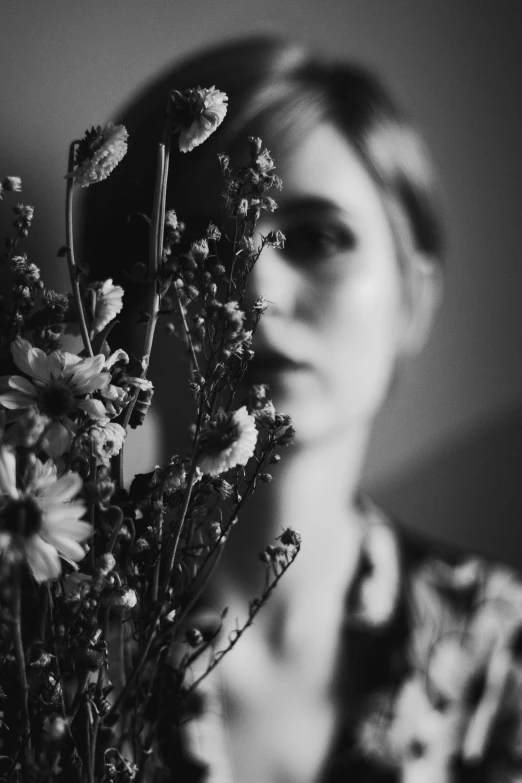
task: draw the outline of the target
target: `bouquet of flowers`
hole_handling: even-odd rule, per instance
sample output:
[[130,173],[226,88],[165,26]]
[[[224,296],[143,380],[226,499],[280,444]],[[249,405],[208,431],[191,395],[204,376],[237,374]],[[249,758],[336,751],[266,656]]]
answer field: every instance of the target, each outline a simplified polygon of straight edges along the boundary
[[[299,551],[300,535],[289,528],[260,554],[266,576],[263,593],[251,600],[244,622],[221,644],[218,626],[209,633],[191,624],[191,610],[197,605],[244,506],[259,483],[272,480],[267,467],[280,460],[279,450],[294,438],[290,417],[275,412],[264,385],[252,386],[246,399],[237,402],[238,389],[253,356],[252,339],[267,303],[261,297],[248,309],[243,302],[248,275],[266,245],[281,247],[285,237],[275,231],[254,242],[260,212],[277,206],[267,191],[281,186],[271,157],[258,138],[250,138],[249,165],[234,168],[226,155],[218,156],[224,180],[222,211],[199,241],[183,246],[183,225],[166,205],[170,147],[175,139],[184,153],[205,141],[226,115],[227,96],[214,87],[173,91],[168,98],[150,218],[150,251],[147,265],[144,345],[137,359],[111,343],[111,331],[123,306],[123,289],[111,280],[91,281],[86,267],[75,260],[73,230],[74,188],[94,185],[107,177],[127,152],[127,130],[111,123],[88,131],[82,141],[71,143],[66,191],[66,244],[58,253],[67,259],[73,293],[66,295],[46,288],[39,269],[22,250],[31,226],[33,207],[14,204],[14,235],[6,240],[1,271],[3,296],[0,306],[0,781],[28,781],[96,782],[175,779],[175,762],[169,748],[176,725],[188,718],[195,688],[240,638]],[[167,317],[165,327],[186,345],[194,410],[190,451],[124,485],[123,466],[126,430],[142,424],[154,391],[146,375],[158,318]],[[0,187],[3,203],[22,188],[19,177],[7,176]],[[191,673],[195,660],[205,663],[197,680]]]

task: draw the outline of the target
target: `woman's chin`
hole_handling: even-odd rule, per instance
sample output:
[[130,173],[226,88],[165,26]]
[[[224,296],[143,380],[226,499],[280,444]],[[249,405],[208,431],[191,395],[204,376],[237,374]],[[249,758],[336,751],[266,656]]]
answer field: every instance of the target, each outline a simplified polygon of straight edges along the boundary
[[333,408],[314,383],[301,380],[297,383],[295,378],[280,378],[277,383],[271,384],[269,395],[277,412],[290,415],[296,432],[296,445],[307,445],[322,439],[326,431],[330,431]]

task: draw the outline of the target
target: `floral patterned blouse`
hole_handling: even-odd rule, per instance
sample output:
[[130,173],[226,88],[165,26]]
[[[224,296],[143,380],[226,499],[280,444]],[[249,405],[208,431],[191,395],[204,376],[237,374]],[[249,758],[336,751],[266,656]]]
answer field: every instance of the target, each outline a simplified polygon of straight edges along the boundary
[[[356,574],[346,594],[346,608],[335,691],[341,708],[337,734],[319,783],[522,783],[522,582],[511,569],[431,542],[391,522],[375,506],[365,501],[367,523],[364,543]],[[195,775],[188,780],[214,779]]]

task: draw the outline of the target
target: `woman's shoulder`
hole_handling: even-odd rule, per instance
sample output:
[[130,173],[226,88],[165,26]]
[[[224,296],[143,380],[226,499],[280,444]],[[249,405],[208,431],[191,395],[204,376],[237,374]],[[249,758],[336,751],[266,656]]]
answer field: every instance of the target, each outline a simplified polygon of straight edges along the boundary
[[437,780],[522,781],[522,579],[514,569],[486,558],[424,537],[393,521],[372,504],[366,503],[365,513],[367,532],[357,574],[348,591],[346,604],[343,690],[351,756],[377,769],[395,770],[413,781]]
[[384,626],[393,619],[401,603],[409,605],[412,621],[428,622],[428,606],[449,612],[453,619],[460,617],[468,623],[477,610],[484,611],[485,607],[504,618],[506,622],[496,625],[497,632],[509,634],[516,627],[522,626],[522,574],[514,568],[474,551],[431,537],[401,523],[366,498],[362,501],[365,531],[358,570],[348,592],[347,606],[348,614],[352,611],[354,621],[376,626]]

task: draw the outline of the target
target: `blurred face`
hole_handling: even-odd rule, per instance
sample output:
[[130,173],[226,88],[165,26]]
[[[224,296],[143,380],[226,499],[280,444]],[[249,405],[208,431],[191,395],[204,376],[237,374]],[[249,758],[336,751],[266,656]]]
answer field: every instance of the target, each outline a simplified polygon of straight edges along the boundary
[[250,381],[268,383],[277,409],[291,414],[301,443],[370,424],[386,393],[398,353],[406,317],[402,280],[391,229],[377,188],[350,145],[334,127],[326,124],[316,128],[285,162],[274,155],[277,171],[283,181],[283,190],[275,195],[279,207],[273,214],[264,214],[259,224],[260,234],[279,228],[286,236],[285,250],[265,249],[251,275],[250,284],[253,295],[263,294],[269,302],[254,341],[256,353]]

